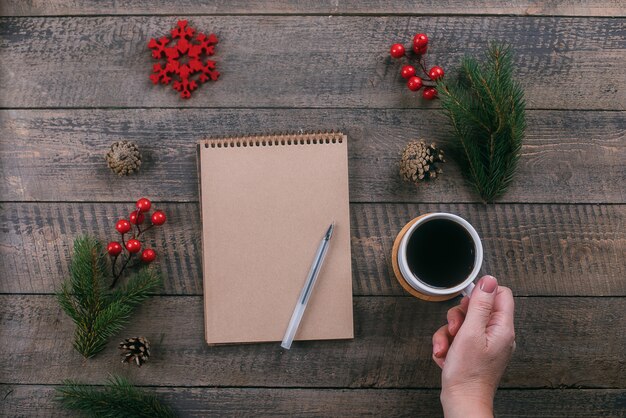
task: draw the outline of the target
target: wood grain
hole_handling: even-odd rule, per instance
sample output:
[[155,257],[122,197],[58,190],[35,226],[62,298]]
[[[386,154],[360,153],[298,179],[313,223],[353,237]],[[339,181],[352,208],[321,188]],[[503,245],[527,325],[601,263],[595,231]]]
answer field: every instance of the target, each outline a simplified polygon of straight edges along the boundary
[[[112,344],[93,359],[86,361],[72,348],[73,327],[70,319],[63,313],[52,295],[34,296],[2,295],[0,299],[0,365],[3,383],[56,384],[68,377],[90,383],[102,382],[108,373],[129,374],[138,385],[175,386],[231,386],[355,388],[435,388],[440,386],[440,370],[431,360],[431,335],[445,320],[446,311],[454,302],[428,303],[409,297],[358,297],[354,299],[355,321],[355,339],[350,341],[299,342],[289,351],[283,351],[277,343],[208,347],[203,339],[203,304],[200,296],[153,297],[134,314],[132,322]],[[626,298],[558,298],[516,298],[516,330],[517,350],[502,380],[502,387],[527,388],[553,388],[568,387],[625,389],[626,356],[621,339],[609,337],[626,333]],[[121,363],[116,343],[118,339],[138,335],[146,336],[153,344],[151,360],[140,369]]]
[[195,27],[215,32],[221,37],[216,58],[221,77],[219,82],[202,86],[190,100],[184,101],[172,89],[151,85],[148,77],[153,64],[147,45],[149,38],[166,35],[177,19],[169,16],[103,16],[99,17],[3,18],[0,27],[0,46],[2,53],[0,64],[0,108],[29,107],[263,107],[330,108],[343,107],[380,108],[431,107],[436,105],[409,91],[399,73],[401,63],[392,60],[387,52],[391,43],[401,41],[408,42],[417,30],[428,33],[432,41],[427,62],[442,65],[450,76],[464,54],[481,55],[489,41],[500,40],[515,45],[517,77],[525,85],[529,108],[625,110],[626,102],[623,86],[626,81],[626,37],[623,30],[625,18],[401,16],[195,16],[190,21]]
[[[470,221],[482,237],[485,250],[483,272],[493,274],[518,295],[626,296],[626,258],[626,205],[494,205],[438,204],[352,204],[351,209],[351,224],[353,287],[355,295],[406,295],[393,275],[390,256],[394,238],[405,223],[422,213],[440,211],[456,213]],[[132,209],[132,204],[26,203],[4,203],[0,213],[0,293],[50,293],[58,289],[62,280],[69,275],[68,263],[74,237],[91,233],[105,242],[119,238],[114,229],[115,222]],[[201,244],[199,209],[197,204],[161,204],[155,201],[154,206],[165,210],[169,221],[162,227],[147,233],[148,243],[159,253],[159,264],[164,276],[164,294],[202,295]]]
[[[182,416],[198,417],[215,416],[223,417],[248,415],[252,411],[258,416],[329,416],[340,417],[381,416],[390,417],[408,416],[419,417],[441,417],[442,412],[439,400],[439,389],[341,389],[199,388],[145,388],[144,390],[155,394]],[[527,390],[499,389],[495,401],[495,412],[497,417],[545,417],[586,418],[592,416],[622,418],[626,411],[623,400],[626,395],[624,390],[601,390],[579,389],[551,390]],[[4,398],[0,406],[0,416],[57,417],[69,417],[73,415],[62,410],[54,400],[56,387],[45,385],[0,385],[0,398]]]
[[[68,377],[98,385],[113,371],[156,393],[184,416],[298,415],[319,416],[442,416],[439,401],[440,372],[430,359],[430,339],[454,301],[436,304],[409,298],[393,278],[389,257],[396,232],[412,217],[433,210],[456,212],[473,223],[483,238],[486,256],[483,271],[496,275],[516,293],[517,350],[496,397],[497,416],[616,417],[626,416],[626,354],[621,336],[626,335],[626,228],[626,134],[626,72],[626,8],[621,1],[459,0],[394,1],[262,0],[256,2],[203,0],[111,2],[67,0],[0,0],[0,16],[27,16],[0,20],[0,353],[0,416],[67,416],[53,400],[54,386]],[[198,198],[194,143],[203,136],[340,128],[349,135],[355,341],[296,343],[288,353],[271,344],[209,348],[204,342]],[[408,41],[416,31],[426,31],[432,40],[427,61],[443,66],[450,78],[463,54],[479,55],[491,39],[514,44],[518,78],[526,89],[529,127],[518,175],[500,204],[482,206],[450,157],[440,180],[416,189],[400,182],[396,163],[406,141],[421,136],[451,149],[437,102],[427,102],[407,90],[398,74],[401,63],[388,58],[390,43]],[[71,348],[73,326],[51,294],[67,274],[72,239],[83,232],[113,240],[113,223],[130,209],[129,203],[145,194],[168,213],[169,223],[149,236],[158,253],[166,284],[161,295],[148,300],[119,338],[143,334],[153,342],[153,358],[141,369],[121,365],[115,344],[87,362]],[[221,37],[216,57],[222,76],[218,83],[202,86],[189,101],[180,100],[175,92],[147,81],[152,63],[146,41],[166,33],[180,16]],[[133,178],[116,178],[106,168],[102,158],[111,142],[122,138],[138,142],[145,158],[141,173]]]
[[[444,166],[444,174],[435,181],[416,187],[402,181],[398,173],[398,161],[403,148],[410,139],[419,138],[437,142],[448,153],[452,146],[445,119],[435,110],[293,109],[128,109],[120,110],[0,110],[0,201],[106,201],[135,200],[140,193],[157,200],[178,201],[197,201],[196,144],[201,137],[288,131],[341,130],[349,136],[349,167],[350,199],[354,202],[478,202],[480,198],[466,182],[452,156]],[[626,121],[625,112],[529,111],[527,133],[518,172],[509,190],[499,201],[504,202],[626,203],[626,191],[623,186],[626,179]],[[137,142],[142,152],[144,162],[138,175],[119,178],[107,168],[104,157],[111,143],[122,138]]]
[[335,14],[346,15],[355,14],[376,15],[380,14],[391,15],[399,14],[406,15],[426,14],[431,15],[443,14],[520,15],[604,16],[613,17],[626,15],[625,7],[617,0],[601,0],[579,1],[563,0],[555,1],[533,0],[520,1],[486,0],[467,2],[459,0],[428,0],[420,2],[418,7],[412,2],[407,0],[390,2],[379,0],[358,1],[354,0],[342,1],[317,0],[313,1],[288,1],[267,0],[251,2],[239,0],[224,2],[213,0],[185,0],[174,3],[163,0],[154,1],[146,0],[137,0],[125,3],[103,4],[96,0],[83,1],[71,0],[31,0],[27,2],[20,0],[1,0],[0,5],[0,16],[38,16],[111,14],[116,15],[163,15],[168,14],[177,15],[184,11],[186,15],[193,14],[277,14],[282,15]]

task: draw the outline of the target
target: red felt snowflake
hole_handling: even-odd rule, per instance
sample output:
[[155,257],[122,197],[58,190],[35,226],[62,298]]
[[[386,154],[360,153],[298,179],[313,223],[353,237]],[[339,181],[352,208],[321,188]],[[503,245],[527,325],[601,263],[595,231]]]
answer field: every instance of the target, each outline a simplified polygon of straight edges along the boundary
[[[215,54],[214,49],[218,41],[217,35],[211,33],[208,37],[203,33],[198,33],[194,39],[195,30],[187,25],[187,20],[180,20],[175,28],[171,30],[171,39],[167,37],[161,37],[158,41],[154,38],[150,39],[148,46],[152,51],[152,57],[156,59],[166,58],[165,67],[160,63],[154,65],[150,78],[154,84],[160,83],[167,85],[171,82],[173,77],[177,77],[172,86],[175,90],[179,91],[182,98],[190,98],[191,92],[197,88],[199,84],[210,80],[216,81],[220,74],[215,69],[215,62],[208,59],[203,62],[202,56],[210,56]],[[179,38],[175,45],[168,46],[173,38]]]

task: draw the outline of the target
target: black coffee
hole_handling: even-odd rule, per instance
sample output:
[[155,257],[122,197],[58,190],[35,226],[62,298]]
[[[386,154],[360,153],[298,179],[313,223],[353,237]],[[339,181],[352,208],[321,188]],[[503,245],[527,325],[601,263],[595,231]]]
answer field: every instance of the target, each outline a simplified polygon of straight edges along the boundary
[[463,282],[470,274],[474,268],[475,254],[475,248],[472,238],[465,228],[453,221],[446,219],[432,219],[418,226],[413,232],[407,244],[407,261],[410,269],[419,280],[433,287],[446,288],[453,287]]

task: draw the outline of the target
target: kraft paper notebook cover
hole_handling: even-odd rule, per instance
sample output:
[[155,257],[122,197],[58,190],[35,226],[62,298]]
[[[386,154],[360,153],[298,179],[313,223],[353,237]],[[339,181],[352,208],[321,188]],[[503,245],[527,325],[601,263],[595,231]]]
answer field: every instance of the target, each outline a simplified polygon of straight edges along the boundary
[[352,285],[348,186],[347,137],[338,133],[248,137],[204,140],[199,145],[199,165],[202,223],[205,327],[206,339],[209,344],[281,341],[321,239],[331,222],[335,221],[335,229],[323,267],[296,336],[296,340],[340,339],[353,338]]

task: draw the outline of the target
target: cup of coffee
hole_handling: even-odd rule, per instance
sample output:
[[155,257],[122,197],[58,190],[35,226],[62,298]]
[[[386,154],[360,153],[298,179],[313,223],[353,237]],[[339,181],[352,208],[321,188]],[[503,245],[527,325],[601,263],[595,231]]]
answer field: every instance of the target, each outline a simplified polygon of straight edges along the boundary
[[460,294],[470,294],[474,286],[473,282],[479,274],[483,259],[483,249],[479,235],[469,222],[459,216],[449,213],[428,213],[413,219],[400,231],[395,240],[392,252],[392,263],[395,276],[403,288],[409,293],[421,299],[431,301],[442,301],[450,299]]

